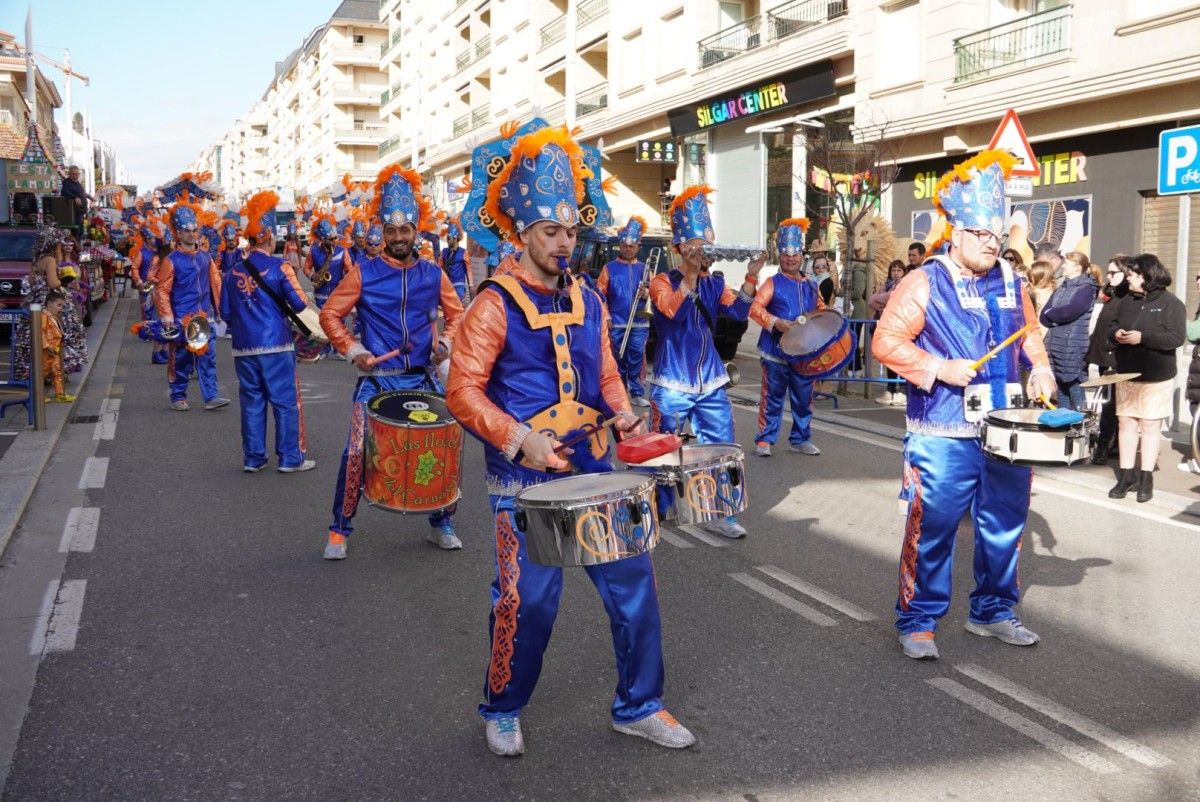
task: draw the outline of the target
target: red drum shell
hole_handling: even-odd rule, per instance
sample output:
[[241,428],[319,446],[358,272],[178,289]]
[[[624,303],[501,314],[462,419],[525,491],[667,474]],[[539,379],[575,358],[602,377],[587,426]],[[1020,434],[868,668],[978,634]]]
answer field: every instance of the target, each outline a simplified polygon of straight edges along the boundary
[[443,396],[430,392],[415,390],[398,390],[379,394],[368,400],[364,450],[363,496],[374,506],[401,513],[428,513],[448,508],[456,503],[460,495],[461,461],[463,438],[463,429],[447,412]]

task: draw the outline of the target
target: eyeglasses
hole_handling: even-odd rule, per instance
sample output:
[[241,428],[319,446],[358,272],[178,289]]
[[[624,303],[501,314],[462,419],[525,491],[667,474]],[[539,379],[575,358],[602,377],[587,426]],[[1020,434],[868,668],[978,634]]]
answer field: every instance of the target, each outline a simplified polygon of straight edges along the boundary
[[[1105,273],[1109,276],[1121,275],[1123,271],[1117,270],[1110,270]],[[1200,276],[1197,276],[1197,280],[1200,280]]]
[[994,241],[998,246],[1001,240],[999,236],[989,230],[968,228],[963,230],[970,234],[981,242],[981,244],[987,244]]

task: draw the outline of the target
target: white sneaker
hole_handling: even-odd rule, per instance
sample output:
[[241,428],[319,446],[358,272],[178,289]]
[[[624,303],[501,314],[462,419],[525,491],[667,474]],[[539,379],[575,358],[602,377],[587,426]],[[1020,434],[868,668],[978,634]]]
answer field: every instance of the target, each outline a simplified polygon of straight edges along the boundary
[[660,711],[637,721],[626,724],[613,722],[613,729],[620,733],[644,738],[658,745],[675,749],[681,749],[693,746],[697,742],[694,735],[665,710]]
[[1195,459],[1188,459],[1177,464],[1177,470],[1182,472],[1196,475],[1200,475],[1200,466]]
[[294,466],[280,466],[277,468],[278,472],[285,473],[293,473],[310,471],[316,467],[316,461],[311,459],[305,459],[300,465]]
[[444,550],[455,550],[462,549],[462,544],[460,540],[456,535],[452,524],[444,524],[439,527],[431,527],[426,535],[426,540]]
[[702,527],[709,532],[731,539],[740,539],[746,537],[747,533],[746,529],[740,525],[735,516],[727,516],[725,519],[712,521],[702,524]]
[[805,441],[798,444],[789,444],[789,449],[794,452],[811,456],[817,456],[821,453],[818,447],[810,441]]
[[771,456],[771,444],[763,442],[756,444],[755,452],[757,456],[766,457]]
[[981,624],[968,620],[965,627],[968,632],[984,637],[994,637],[1007,644],[1019,646],[1032,646],[1040,641],[1040,637],[1036,633],[1026,628],[1017,618],[1011,618],[987,624]]
[[939,658],[938,650],[934,638],[934,633],[926,631],[899,635],[899,639],[904,655],[912,659],[925,660],[935,660]]
[[519,716],[505,716],[499,718],[486,720],[485,729],[488,748],[496,755],[506,757],[514,757],[523,754],[525,750],[520,724]]

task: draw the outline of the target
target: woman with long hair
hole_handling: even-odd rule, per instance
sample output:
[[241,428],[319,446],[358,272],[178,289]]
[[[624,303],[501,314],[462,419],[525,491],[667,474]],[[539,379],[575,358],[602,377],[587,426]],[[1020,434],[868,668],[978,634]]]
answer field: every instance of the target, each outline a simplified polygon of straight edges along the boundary
[[1085,392],[1082,384],[1088,377],[1086,358],[1088,347],[1088,329],[1094,304],[1099,288],[1091,273],[1091,265],[1086,255],[1076,250],[1065,255],[1062,267],[1063,283],[1053,292],[1040,312],[1039,322],[1048,328],[1044,339],[1058,386],[1059,402],[1062,407],[1082,411],[1085,405]]
[[[1086,360],[1089,364],[1097,367],[1099,375],[1116,372],[1115,345],[1108,340],[1108,329],[1119,307],[1119,300],[1127,294],[1128,286],[1125,280],[1126,271],[1132,263],[1132,259],[1124,254],[1116,254],[1109,260],[1106,272],[1106,281],[1097,297],[1097,305],[1093,312],[1092,328]],[[1092,456],[1092,464],[1105,465],[1109,457],[1115,455],[1117,432],[1117,422],[1115,396],[1101,406],[1099,439]]]

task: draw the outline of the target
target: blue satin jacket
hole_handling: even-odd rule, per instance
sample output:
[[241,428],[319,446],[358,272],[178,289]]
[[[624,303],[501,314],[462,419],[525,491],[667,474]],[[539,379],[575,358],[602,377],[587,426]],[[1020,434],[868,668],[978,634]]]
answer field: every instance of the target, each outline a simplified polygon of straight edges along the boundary
[[[769,290],[771,298],[764,308],[772,316],[786,320],[796,320],[799,316],[815,310],[819,305],[819,297],[816,285],[803,277],[794,279],[781,272],[766,279],[759,295],[765,295],[764,290]],[[758,345],[759,354],[764,360],[785,363],[790,362],[792,358],[782,352],[779,347],[780,333],[764,327],[760,334]]]
[[[227,322],[234,356],[247,356],[290,351],[294,350],[294,338],[288,319],[278,305],[252,277],[244,262],[240,262],[227,273],[223,282],[220,304],[221,318]],[[282,258],[253,251],[246,257],[259,273],[263,281],[296,312],[305,308],[306,300],[293,275]]]
[[468,285],[468,271],[465,258],[465,249],[458,247],[452,252],[447,248],[441,250],[441,260],[444,267],[453,285],[464,286]]
[[[345,274],[349,257],[348,251],[343,246],[335,246],[333,252],[329,269],[331,279],[318,290],[314,289],[314,295],[321,299],[327,298],[335,290]],[[326,257],[324,250],[315,244],[310,250],[310,256],[314,271],[321,271],[325,266]]]
[[631,308],[635,309],[633,328],[648,328],[649,319],[637,316],[633,301],[639,287],[646,275],[647,267],[641,260],[630,263],[618,259],[610,262],[604,267],[597,282],[597,288],[605,298],[612,323],[612,330],[617,333],[627,325]]
[[705,274],[699,277],[696,293],[681,288],[684,274],[678,270],[660,273],[651,281],[651,295],[654,305],[654,324],[657,336],[652,372],[647,383],[675,391],[700,395],[720,388],[728,384],[728,376],[714,342],[714,332],[696,303],[702,303],[714,325],[720,312],[739,322],[747,319],[752,298],[740,292],[736,293],[726,287],[724,277]]

